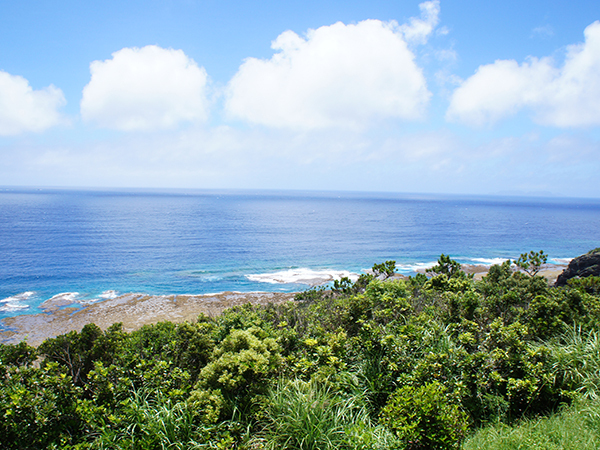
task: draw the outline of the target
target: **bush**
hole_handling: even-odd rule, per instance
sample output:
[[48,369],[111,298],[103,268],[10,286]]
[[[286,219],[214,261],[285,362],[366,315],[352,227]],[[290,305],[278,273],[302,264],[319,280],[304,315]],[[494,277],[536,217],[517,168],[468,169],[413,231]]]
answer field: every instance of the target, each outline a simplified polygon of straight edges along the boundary
[[86,385],[88,373],[93,369],[95,361],[100,361],[106,364],[111,364],[118,353],[124,336],[121,324],[117,323],[110,327],[104,332],[96,324],[86,324],[80,332],[72,331],[66,334],[47,339],[38,347],[38,353],[45,356],[44,363],[55,362],[67,368],[75,384],[81,386]]
[[43,368],[16,367],[10,368],[0,387],[0,433],[3,449],[38,449],[46,448],[52,443],[68,444],[72,442],[72,438],[79,434],[82,421],[77,412],[76,400],[80,392],[80,388],[74,386],[65,369],[56,363],[49,363]]
[[565,330],[557,339],[545,343],[553,362],[550,375],[554,380],[555,384],[565,390],[576,390],[584,396],[596,400],[600,400],[600,333],[595,330],[586,332],[576,325]]
[[[545,278],[514,270],[509,261],[493,267],[480,282],[465,275],[450,257],[441,257],[434,277],[422,275],[406,280],[379,280],[368,274],[354,284],[343,279],[329,291],[317,288],[297,297],[299,301],[265,307],[249,304],[232,308],[215,318],[201,317],[196,323],[148,325],[126,334],[118,323],[104,332],[94,325],[48,340],[36,350],[24,343],[14,346],[0,346],[0,434],[3,448],[154,448],[201,445],[212,448],[249,448],[444,449],[459,448],[468,422],[474,428],[501,421],[509,423],[546,414],[582,395],[597,402],[600,390],[600,302],[594,280],[564,288],[549,287]],[[381,271],[392,270],[392,262],[374,267]],[[45,358],[38,369],[35,360],[39,354]],[[600,434],[600,419],[593,428]],[[521,263],[538,257],[529,255]]]
[[230,416],[237,409],[243,410],[252,405],[252,397],[265,391],[268,378],[279,371],[281,362],[280,347],[274,338],[268,337],[265,331],[258,328],[253,327],[246,330],[233,329],[225,339],[215,348],[212,360],[201,370],[198,378],[197,389],[204,390],[220,391],[227,403],[223,409],[224,417]]
[[37,357],[37,350],[33,347],[29,346],[25,341],[23,341],[15,345],[10,345],[0,344],[0,366],[29,366]]
[[394,432],[404,445],[407,450],[426,449],[435,450],[458,449],[465,436],[468,423],[466,414],[461,410],[460,406],[449,397],[444,386],[438,382],[434,381],[417,387],[408,385],[401,387],[394,392],[381,414],[381,422]]

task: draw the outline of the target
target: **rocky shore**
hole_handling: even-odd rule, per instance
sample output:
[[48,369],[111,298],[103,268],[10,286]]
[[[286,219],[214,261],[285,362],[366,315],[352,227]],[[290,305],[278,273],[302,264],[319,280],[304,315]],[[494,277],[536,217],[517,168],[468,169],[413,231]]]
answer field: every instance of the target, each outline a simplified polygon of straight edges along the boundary
[[79,308],[71,307],[64,308],[60,302],[45,302],[42,306],[44,313],[11,317],[2,320],[1,325],[4,330],[0,332],[0,342],[6,344],[15,344],[25,339],[30,345],[37,346],[47,338],[67,333],[74,330],[79,332],[87,323],[94,323],[104,330],[115,322],[122,322],[125,331],[132,331],[144,325],[167,320],[176,323],[195,320],[201,313],[210,316],[219,315],[224,309],[247,303],[265,305],[269,303],[279,303],[294,299],[294,293],[277,293],[257,292],[247,293],[225,292],[224,293],[204,295],[163,295],[159,296],[133,293],[123,295]]
[[[223,292],[225,293],[202,295],[152,295],[131,293],[77,308],[68,306],[71,302],[63,298],[53,301],[47,301],[40,306],[45,312],[38,314],[17,316],[4,319],[0,322],[0,343],[13,344],[25,340],[31,345],[37,346],[47,338],[74,331],[80,331],[87,323],[94,323],[104,330],[115,322],[122,322],[125,331],[132,331],[144,325],[168,320],[176,323],[195,320],[200,314],[215,316],[230,307],[247,303],[265,305],[269,303],[278,303],[293,300],[295,293],[253,292],[249,293]],[[547,278],[552,285],[567,266],[549,264],[544,266],[539,274]],[[481,279],[487,272],[489,266],[473,265],[463,265],[463,270],[469,274],[474,274],[474,279]],[[404,278],[402,275],[395,278]]]

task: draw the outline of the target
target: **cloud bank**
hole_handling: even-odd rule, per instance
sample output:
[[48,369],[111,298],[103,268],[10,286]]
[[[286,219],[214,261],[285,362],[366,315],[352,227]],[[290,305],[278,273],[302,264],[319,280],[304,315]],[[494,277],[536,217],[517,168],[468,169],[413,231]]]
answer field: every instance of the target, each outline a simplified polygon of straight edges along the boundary
[[532,112],[534,121],[543,125],[559,127],[583,127],[600,125],[600,22],[596,21],[587,27],[584,32],[585,40],[584,44],[568,46],[564,64],[557,68],[551,58],[532,58],[520,65],[515,60],[499,60],[492,64],[480,66],[476,73],[465,81],[453,93],[447,115],[447,120],[478,126],[493,123],[526,108]]
[[95,61],[90,64],[91,80],[84,88],[81,103],[81,114],[84,121],[91,122],[101,127],[127,131],[162,129],[172,128],[183,122],[206,121],[208,114],[207,87],[208,79],[205,69],[200,67],[181,50],[166,49],[152,45],[141,48],[125,48],[112,54],[112,59],[101,61]]
[[52,85],[40,90],[33,90],[25,78],[0,71],[0,136],[10,136],[28,132],[40,132],[66,121],[58,110],[67,103],[62,91]]
[[[283,32],[271,45],[277,52],[268,60],[247,58],[227,86],[225,108],[230,117],[265,126],[304,130],[332,127],[363,128],[370,120],[386,118],[414,119],[422,116],[431,96],[422,72],[415,62],[415,57],[408,47],[402,31],[394,21],[388,23],[377,20],[367,20],[354,24],[346,25],[340,22],[308,31],[304,38],[291,31]],[[419,28],[413,35],[422,37],[427,32]]]

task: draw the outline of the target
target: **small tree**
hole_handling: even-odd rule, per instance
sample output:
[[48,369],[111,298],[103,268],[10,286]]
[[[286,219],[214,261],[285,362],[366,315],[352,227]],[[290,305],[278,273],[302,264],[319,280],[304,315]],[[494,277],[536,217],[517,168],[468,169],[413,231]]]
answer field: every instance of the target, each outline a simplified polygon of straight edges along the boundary
[[385,279],[391,276],[395,273],[396,265],[396,261],[389,260],[384,263],[375,264],[372,268],[373,273],[375,277],[379,277],[381,275],[385,275]]
[[355,293],[354,284],[348,277],[343,277],[338,280],[337,279],[333,281],[333,286],[332,291],[336,293],[348,295]]
[[446,274],[448,278],[463,278],[467,275],[465,273],[461,268],[461,264],[454,260],[448,255],[441,254],[438,260],[438,264],[430,269],[426,269],[426,272],[438,275]]
[[515,264],[533,278],[541,269],[542,265],[547,263],[548,256],[541,250],[538,252],[530,251],[529,254],[525,253],[521,254],[517,261],[515,261]]

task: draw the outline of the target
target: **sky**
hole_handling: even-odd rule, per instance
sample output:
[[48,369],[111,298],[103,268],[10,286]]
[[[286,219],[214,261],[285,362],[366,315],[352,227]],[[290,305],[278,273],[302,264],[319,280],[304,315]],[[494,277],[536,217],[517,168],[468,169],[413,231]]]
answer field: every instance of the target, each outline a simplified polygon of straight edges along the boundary
[[600,2],[579,0],[482,2],[470,0],[392,1],[273,1],[189,0],[73,1],[0,0],[0,186],[222,189],[272,189],[588,197],[600,199]]

